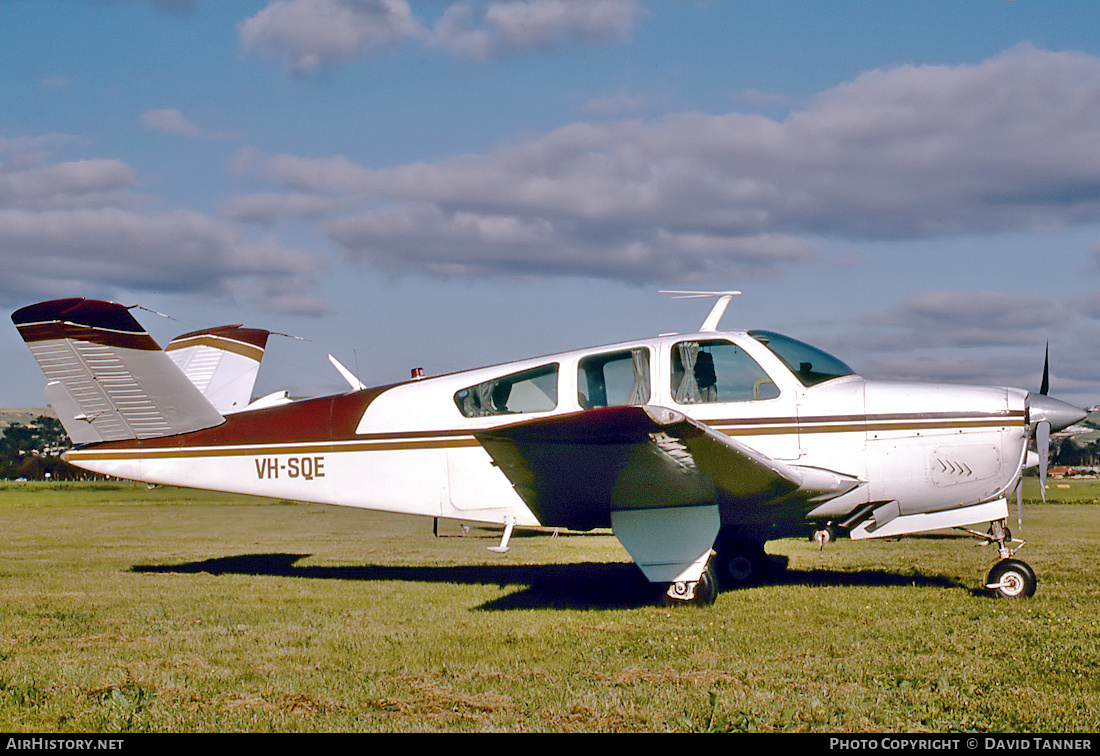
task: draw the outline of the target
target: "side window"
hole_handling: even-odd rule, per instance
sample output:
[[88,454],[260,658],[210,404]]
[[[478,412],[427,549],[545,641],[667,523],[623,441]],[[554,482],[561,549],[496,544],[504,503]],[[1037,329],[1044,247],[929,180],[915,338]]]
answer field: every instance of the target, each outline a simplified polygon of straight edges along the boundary
[[635,349],[589,356],[582,359],[578,366],[578,400],[582,408],[587,409],[600,407],[644,404],[649,401],[651,393],[650,370],[650,351],[646,348]]
[[460,390],[455,394],[454,401],[464,416],[471,417],[552,411],[557,405],[557,390],[558,364],[555,363],[501,377]]
[[679,342],[672,347],[672,364],[671,387],[674,400],[680,404],[747,401],[773,399],[779,396],[779,390],[767,374],[750,356],[737,346],[725,340]]

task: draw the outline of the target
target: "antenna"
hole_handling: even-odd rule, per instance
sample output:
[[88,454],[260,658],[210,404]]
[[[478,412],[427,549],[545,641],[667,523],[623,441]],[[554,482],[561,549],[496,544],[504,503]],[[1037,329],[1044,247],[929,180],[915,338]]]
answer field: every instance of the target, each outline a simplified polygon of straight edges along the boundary
[[717,330],[717,326],[733,296],[741,295],[741,291],[679,291],[663,290],[658,293],[675,295],[672,297],[677,299],[717,297],[717,299],[711,311],[700,328],[700,332],[712,332]]

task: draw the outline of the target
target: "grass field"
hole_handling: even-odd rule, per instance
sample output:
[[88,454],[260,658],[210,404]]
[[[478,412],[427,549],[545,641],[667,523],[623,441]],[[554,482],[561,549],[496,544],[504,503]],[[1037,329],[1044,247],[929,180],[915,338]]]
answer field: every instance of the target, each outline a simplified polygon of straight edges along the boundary
[[710,608],[662,609],[610,534],[515,537],[508,555],[490,554],[491,533],[448,528],[448,537],[433,538],[431,520],[130,484],[0,484],[0,731],[194,732],[203,731],[905,731],[1092,732],[1100,728],[1100,482],[1053,480],[1047,505],[1028,502],[1022,536],[1030,541],[1021,554],[1039,573],[1039,591],[1033,600],[997,601],[980,589],[995,554],[972,539],[948,536],[816,546],[793,540],[771,542],[769,551],[790,555],[791,568],[770,585],[723,593]]

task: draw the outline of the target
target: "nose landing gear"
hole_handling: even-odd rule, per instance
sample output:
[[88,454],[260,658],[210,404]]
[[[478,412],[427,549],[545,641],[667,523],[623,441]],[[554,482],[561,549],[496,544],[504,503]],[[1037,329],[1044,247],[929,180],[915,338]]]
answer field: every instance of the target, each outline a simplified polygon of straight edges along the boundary
[[1003,559],[993,567],[988,576],[986,587],[994,591],[999,598],[1024,598],[1033,596],[1037,586],[1037,581],[1034,573],[1030,566],[1023,561],[1012,559]]
[[988,574],[985,587],[990,590],[999,598],[1027,598],[1033,596],[1037,587],[1037,581],[1034,571],[1026,562],[1012,558],[1027,542],[1013,537],[1004,519],[990,522],[990,530],[986,533],[965,529],[969,533],[997,546],[1001,560],[995,564]]

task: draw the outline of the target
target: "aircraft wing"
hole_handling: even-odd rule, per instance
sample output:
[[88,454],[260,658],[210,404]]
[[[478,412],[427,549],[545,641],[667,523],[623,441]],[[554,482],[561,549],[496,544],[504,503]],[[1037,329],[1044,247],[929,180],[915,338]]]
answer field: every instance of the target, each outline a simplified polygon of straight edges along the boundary
[[746,445],[676,411],[656,406],[626,406],[593,410],[510,425],[474,434],[543,525],[583,530],[610,526],[651,581],[695,580],[702,571],[721,524],[720,509],[727,507],[753,512],[760,522],[769,522],[782,506],[840,495],[859,485],[858,479],[829,471],[795,466],[768,457]]

